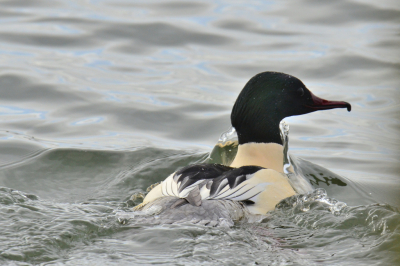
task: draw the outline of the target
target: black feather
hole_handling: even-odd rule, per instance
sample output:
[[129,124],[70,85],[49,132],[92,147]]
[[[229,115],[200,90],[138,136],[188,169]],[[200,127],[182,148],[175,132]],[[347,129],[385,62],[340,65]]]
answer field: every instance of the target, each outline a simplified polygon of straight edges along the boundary
[[223,188],[220,185],[221,182],[226,179],[228,182],[230,189],[234,188],[243,182],[247,180],[247,176],[253,174],[258,171],[265,168],[258,166],[243,166],[239,168],[234,168],[231,170],[226,172],[222,175],[214,180],[213,181],[210,192],[210,197],[212,197],[219,193]]
[[179,184],[180,181],[181,183],[178,190],[179,193],[186,188],[200,180],[212,179],[216,178],[220,176],[225,172],[235,168],[218,164],[197,164],[195,165],[190,165],[183,168],[177,171],[174,176],[174,180],[177,178],[176,182]]
[[251,175],[264,168],[257,166],[243,166],[239,168],[234,168],[227,166],[219,164],[198,164],[186,166],[175,173],[174,178],[178,184],[181,182],[179,186],[178,193],[182,192],[184,189],[201,180],[210,180],[203,184],[210,188],[210,198],[216,195],[223,189],[228,185],[232,189],[236,187],[243,182],[247,180],[249,175]]

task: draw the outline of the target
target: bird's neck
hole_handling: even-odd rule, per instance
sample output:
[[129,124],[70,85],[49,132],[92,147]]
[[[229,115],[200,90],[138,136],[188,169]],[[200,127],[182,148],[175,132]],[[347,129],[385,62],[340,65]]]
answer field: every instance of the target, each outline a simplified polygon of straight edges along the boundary
[[239,167],[247,165],[253,165],[275,170],[279,172],[283,172],[283,161],[284,153],[283,146],[279,144],[275,143],[247,143],[238,145],[238,151],[234,160],[230,166],[233,167]]
[[238,124],[240,125],[231,124],[235,128],[237,132],[238,138],[240,144],[255,143],[273,143],[282,144],[281,134],[280,133],[279,126],[281,119],[269,116],[265,116],[255,120],[254,115],[252,119],[249,118],[245,121]]

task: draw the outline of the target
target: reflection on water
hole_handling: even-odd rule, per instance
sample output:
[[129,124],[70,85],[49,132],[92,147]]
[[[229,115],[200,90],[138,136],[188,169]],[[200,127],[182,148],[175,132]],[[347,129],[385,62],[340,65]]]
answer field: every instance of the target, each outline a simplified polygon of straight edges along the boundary
[[[398,30],[400,11],[398,4],[392,1],[346,0],[325,2],[309,0],[281,2],[171,1],[136,2],[128,1],[22,1],[1,1],[0,10],[0,224],[3,232],[0,236],[0,264],[27,263],[72,264],[175,263],[188,264],[288,264],[311,265],[374,264],[395,265],[400,263],[399,216],[400,197],[399,166],[399,89]],[[325,98],[349,101],[353,107],[352,113],[332,110],[285,119],[290,125],[290,161],[296,172],[316,188],[323,188],[327,194],[323,198],[348,204],[335,214],[325,202],[297,197],[289,199],[260,223],[240,223],[230,228],[207,228],[196,225],[175,225],[153,226],[131,218],[126,225],[118,224],[118,214],[129,215],[134,204],[130,195],[145,192],[147,187],[162,180],[177,168],[193,163],[206,161],[219,135],[230,127],[229,115],[234,101],[246,81],[255,74],[267,70],[281,71],[299,77],[312,92]],[[226,164],[234,155],[236,145],[233,141],[228,146],[215,148],[210,157],[216,160],[218,152]]]

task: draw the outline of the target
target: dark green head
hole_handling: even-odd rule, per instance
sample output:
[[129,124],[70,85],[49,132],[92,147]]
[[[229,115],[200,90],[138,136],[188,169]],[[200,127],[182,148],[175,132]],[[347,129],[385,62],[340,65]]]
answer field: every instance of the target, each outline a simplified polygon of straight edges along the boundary
[[305,114],[316,111],[337,108],[347,108],[350,112],[351,106],[348,102],[328,101],[320,98],[312,94],[298,78],[283,73],[275,72],[263,72],[255,76],[249,80],[239,95],[234,105],[231,115],[231,122],[238,134],[239,144],[243,144],[253,142],[264,143],[268,143],[272,142],[282,144],[280,136],[279,125],[280,121],[286,117]]

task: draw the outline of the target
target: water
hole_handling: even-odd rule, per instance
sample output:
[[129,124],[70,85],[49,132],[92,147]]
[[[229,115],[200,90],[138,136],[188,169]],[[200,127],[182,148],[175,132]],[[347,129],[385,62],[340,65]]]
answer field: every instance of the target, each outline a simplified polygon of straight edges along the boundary
[[[1,1],[0,6],[0,212],[0,264],[9,265],[121,265],[126,264],[209,265],[400,265],[399,103],[399,29],[400,7],[397,1],[342,0],[338,1],[245,1],[232,3],[228,1],[42,1]],[[285,119],[290,125],[290,154],[316,188],[321,187],[327,192],[319,190],[287,200],[260,222],[239,223],[232,227],[207,227],[196,225],[151,225],[140,219],[132,218],[121,224],[119,217],[129,216],[134,205],[140,203],[132,195],[145,192],[147,187],[162,180],[177,168],[193,163],[206,161],[220,134],[230,128],[229,116],[234,101],[247,80],[255,74],[267,70],[281,71],[298,77],[317,95],[327,99],[349,101],[353,108],[351,113],[339,109]]]

